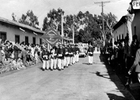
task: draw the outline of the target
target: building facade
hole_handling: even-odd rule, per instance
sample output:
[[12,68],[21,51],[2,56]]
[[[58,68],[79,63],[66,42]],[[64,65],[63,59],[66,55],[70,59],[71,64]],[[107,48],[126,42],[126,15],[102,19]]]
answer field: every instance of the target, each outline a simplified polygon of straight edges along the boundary
[[132,23],[132,33],[133,35],[137,35],[139,42],[140,40],[140,10],[135,10],[134,15],[135,15]]
[[[128,15],[122,17],[120,21],[114,26],[114,33],[113,31],[115,41],[118,41],[116,40],[121,39],[121,36],[125,37],[129,32],[130,37],[129,35],[129,37],[131,40],[133,35],[137,35],[138,41],[140,41],[140,0],[132,0],[130,3],[130,5],[127,11],[128,11]],[[124,18],[125,17],[127,18]]]
[[127,16],[123,16],[119,21],[113,28],[114,32],[113,30],[114,40],[115,41],[119,41],[117,40],[125,39],[126,35],[127,36],[128,31],[127,22],[127,18],[126,20]]
[[22,24],[17,22],[12,21],[2,18],[0,18],[0,39],[1,37],[3,41],[7,40],[12,41],[16,43],[26,42],[24,43],[29,44],[41,44],[44,40],[43,41],[42,36],[45,32],[35,28],[31,27],[27,25]]

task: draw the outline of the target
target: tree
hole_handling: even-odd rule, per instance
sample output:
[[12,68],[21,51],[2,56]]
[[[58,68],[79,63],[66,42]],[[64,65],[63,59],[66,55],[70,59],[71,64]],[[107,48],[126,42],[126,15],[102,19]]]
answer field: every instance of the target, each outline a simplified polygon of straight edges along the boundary
[[61,31],[61,15],[65,13],[64,12],[61,8],[56,9],[58,10],[53,9],[51,10],[50,11],[44,19],[43,24],[43,28],[41,29],[46,30],[51,27],[52,27],[59,31],[60,33]]
[[[113,35],[112,31],[113,33],[113,27],[117,22],[116,18],[117,18],[114,14],[110,13],[106,14],[102,15],[104,16],[98,15],[97,19],[99,20],[97,21],[101,31],[102,35],[103,46],[105,46],[105,42],[108,41],[110,42],[112,39],[112,43],[114,43]],[[103,33],[103,28],[102,23],[103,25],[102,21],[104,17],[104,31]]]
[[48,18],[46,16],[43,21],[43,26],[42,30],[45,31],[47,29],[49,29],[49,25],[50,25],[48,21]]
[[85,31],[84,32],[84,33],[81,38],[82,38],[82,41],[80,42],[93,42],[93,38],[97,39],[100,38],[101,38],[101,34],[100,29],[98,24],[98,20],[97,16],[93,16],[90,12],[87,11],[84,13],[80,11],[77,15],[77,19],[78,19],[77,25],[79,26],[78,30],[80,30],[79,33],[80,36],[81,30]]
[[[94,15],[94,16],[89,12],[88,11],[84,12],[80,11],[75,15],[68,15],[64,16],[64,22],[63,24],[64,28],[64,32],[65,36],[72,38],[73,34],[72,35],[73,31],[74,28],[75,38],[75,42],[93,42],[93,38],[94,40],[95,41],[103,40],[102,38],[104,34],[103,34],[101,25],[102,23],[102,16],[98,15]],[[60,9],[55,10],[55,9],[50,10],[50,11],[44,19],[43,24],[43,30],[45,30],[49,28],[49,27],[53,27],[54,28],[60,32],[61,32],[61,15],[65,13],[64,12],[63,10],[59,8]],[[116,21],[116,16],[111,13],[104,15],[105,25],[105,38],[106,36],[109,41],[110,39],[111,29],[113,29],[113,27]],[[99,42],[102,43],[101,41]]]
[[73,15],[68,15],[64,17],[65,21],[64,26],[64,31],[68,36],[69,37],[73,38],[72,37],[72,30],[74,23],[73,19]]
[[26,14],[22,14],[22,15],[18,22],[21,23],[31,26],[35,28],[38,28],[39,23],[38,18],[33,12],[32,10],[28,10]]
[[116,18],[117,18],[115,15],[110,12],[109,14],[105,15],[104,19],[105,17],[106,27],[106,33],[109,33],[105,35],[108,36],[108,40],[112,40],[112,44],[114,48],[114,40],[113,31],[113,27],[117,22]]

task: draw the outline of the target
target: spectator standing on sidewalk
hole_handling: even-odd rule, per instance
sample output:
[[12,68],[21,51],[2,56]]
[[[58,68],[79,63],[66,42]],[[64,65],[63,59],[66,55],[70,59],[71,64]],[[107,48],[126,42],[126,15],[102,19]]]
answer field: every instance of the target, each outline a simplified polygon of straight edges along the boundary
[[[134,34],[132,43],[131,48],[131,56],[133,63],[132,62],[131,67],[128,73],[130,74],[131,72],[130,78],[134,84],[136,81],[137,83],[139,76],[140,78],[139,74],[138,75],[136,74],[139,73],[140,68],[139,70],[139,65],[140,61],[137,61],[140,59],[139,56],[140,58],[139,53],[139,42],[136,35],[135,36]],[[132,66],[132,64],[133,64],[133,65]],[[140,79],[139,80],[140,82]]]
[[124,41],[122,41],[124,40],[120,41],[118,49],[118,69],[119,67],[118,72],[120,72],[121,74],[125,73],[123,72],[125,67],[125,64],[124,59],[125,61],[124,56]]
[[137,72],[138,78],[139,83],[140,81],[140,48],[139,48],[136,53],[136,56],[133,64],[128,72],[129,75],[131,75],[133,70],[135,70],[136,74]]

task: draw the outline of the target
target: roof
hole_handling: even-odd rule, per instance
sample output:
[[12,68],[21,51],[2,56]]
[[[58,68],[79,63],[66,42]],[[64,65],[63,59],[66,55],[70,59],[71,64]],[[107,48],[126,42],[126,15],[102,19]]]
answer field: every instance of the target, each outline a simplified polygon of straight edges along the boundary
[[[2,22],[10,25],[17,26],[17,27],[29,30],[35,32],[35,33],[46,34],[46,32],[44,31],[42,31],[38,29],[32,27],[28,25],[23,24],[15,21],[10,20],[0,17],[0,24]],[[71,39],[63,37],[65,40],[69,40],[69,41],[73,39]],[[58,34],[60,36],[56,37],[54,38],[63,38]],[[43,36],[44,36],[44,35],[43,34]],[[49,36],[48,35],[48,37],[49,37]]]
[[30,30],[34,32],[44,34],[45,32],[40,30],[27,25],[17,22],[10,20],[0,17],[0,22],[2,22],[7,24],[16,26],[22,28]]
[[122,17],[119,21],[113,28],[115,30],[121,26],[122,24],[126,23],[127,19],[128,16],[126,15]]

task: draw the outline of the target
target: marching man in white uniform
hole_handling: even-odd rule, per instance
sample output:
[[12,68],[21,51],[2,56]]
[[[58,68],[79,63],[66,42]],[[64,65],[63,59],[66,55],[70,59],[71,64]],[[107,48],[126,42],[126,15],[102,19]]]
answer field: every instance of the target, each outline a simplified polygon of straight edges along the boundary
[[56,47],[55,46],[51,49],[50,53],[51,51],[51,61],[50,59],[51,67],[50,65],[51,70],[56,69],[56,62],[57,64],[56,59],[56,54],[57,56],[56,51]]
[[68,49],[69,49],[68,45],[65,45],[64,50],[65,48],[65,50],[64,54],[65,52],[64,57],[64,66],[67,67],[68,67],[69,63],[69,54]]
[[58,65],[58,69],[60,70],[64,69],[63,63],[64,57],[64,50],[62,46],[62,44],[60,44],[57,51],[57,55],[58,63],[57,61]]
[[78,45],[76,45],[76,62],[79,62],[79,51],[80,51],[78,47]]
[[93,59],[94,47],[90,44],[89,43],[88,54],[88,62],[90,65],[93,64]]
[[43,62],[42,68],[43,72],[46,68],[47,71],[49,68],[49,59],[50,57],[49,56],[50,54],[46,47],[44,47],[42,52],[42,56]]
[[69,51],[69,55],[70,59],[69,57],[70,62],[69,60],[69,65],[72,65],[73,63],[73,57],[74,53],[73,55],[73,49],[71,44],[70,43]]

